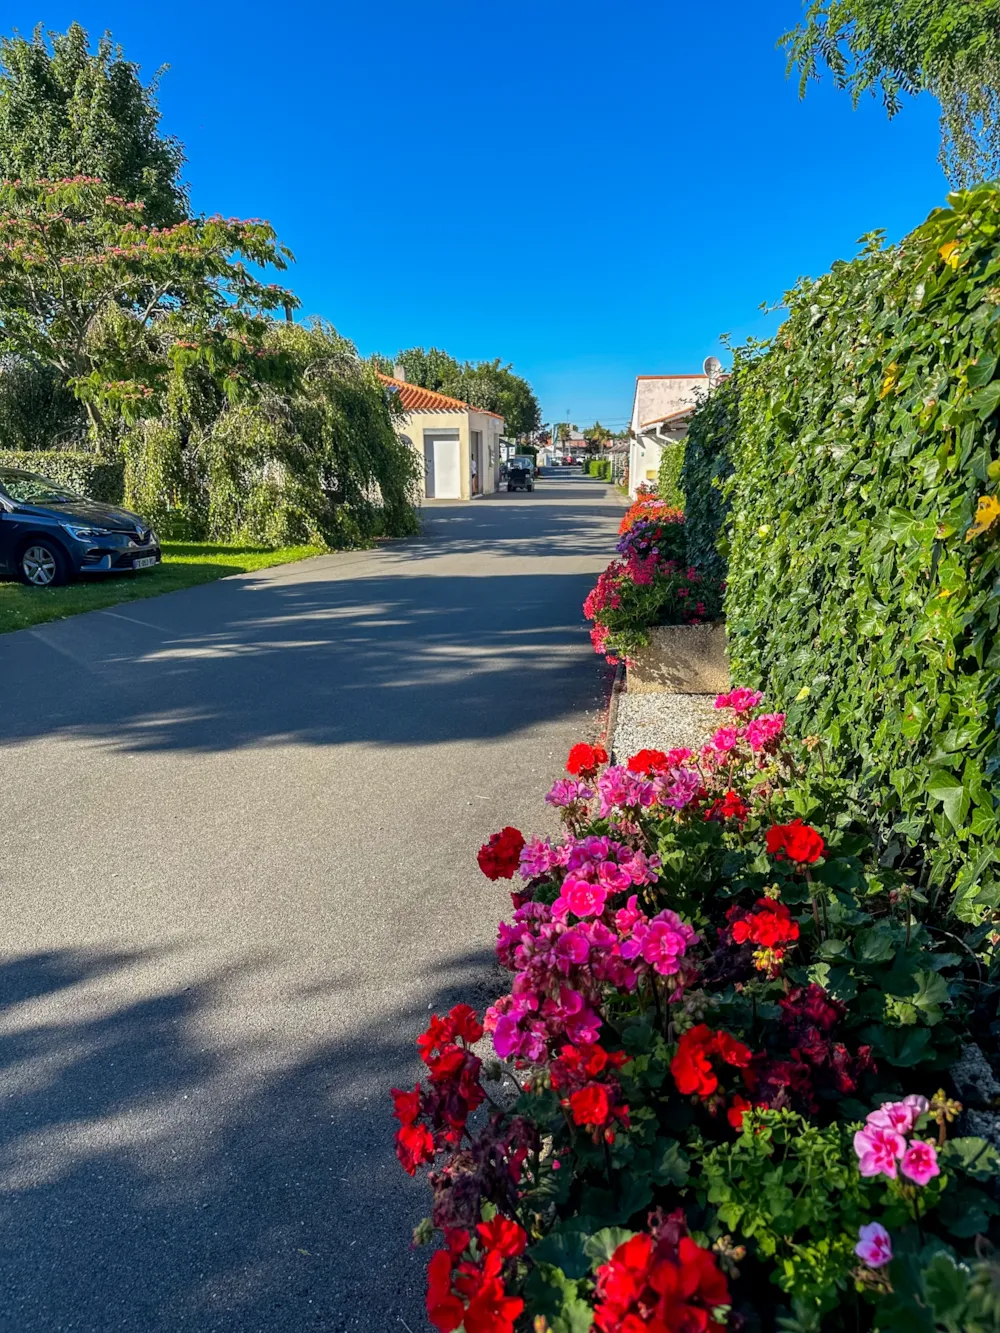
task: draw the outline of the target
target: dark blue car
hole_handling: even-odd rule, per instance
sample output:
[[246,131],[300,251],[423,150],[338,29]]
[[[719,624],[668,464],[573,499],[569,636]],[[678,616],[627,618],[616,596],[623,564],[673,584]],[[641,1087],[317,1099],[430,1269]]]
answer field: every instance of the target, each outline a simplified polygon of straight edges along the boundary
[[27,471],[0,467],[0,569],[34,587],[45,587],[64,583],[73,575],[136,571],[155,567],[162,559],[157,535],[143,519],[127,511],[85,498],[59,483]]

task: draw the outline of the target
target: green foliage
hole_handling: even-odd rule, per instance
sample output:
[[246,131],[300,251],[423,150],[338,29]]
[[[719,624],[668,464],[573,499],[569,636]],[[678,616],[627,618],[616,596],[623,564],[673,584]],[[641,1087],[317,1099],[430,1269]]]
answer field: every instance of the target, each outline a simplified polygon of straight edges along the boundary
[[26,451],[0,450],[0,467],[9,467],[36,473],[61,484],[89,498],[116,505],[122,504],[123,495],[123,467],[120,461],[106,459],[94,453],[55,450],[51,451],[37,450]]
[[724,577],[726,572],[724,526],[728,508],[722,487],[731,471],[730,450],[732,438],[738,422],[739,374],[722,382],[696,410],[689,423],[680,475],[687,541],[687,557],[691,564],[717,577]]
[[160,133],[155,80],[144,86],[137,68],[106,33],[91,54],[87,32],[74,22],[64,34],[50,33],[48,43],[40,25],[30,41],[18,36],[0,39],[0,178],[33,180],[82,176],[99,177],[108,192],[145,204],[145,218],[153,225],[171,225],[187,214],[187,196],[177,177],[184,159],[179,142]]
[[848,1129],[836,1123],[820,1129],[789,1110],[755,1112],[744,1117],[744,1130],[735,1143],[712,1146],[700,1162],[705,1200],[716,1207],[720,1225],[747,1238],[759,1255],[773,1262],[773,1280],[782,1290],[795,1296],[796,1305],[831,1308],[857,1261],[852,1248],[860,1226],[872,1216],[870,1198],[883,1190],[868,1186],[858,1173]]
[[680,482],[685,453],[685,442],[681,440],[663,445],[658,473],[657,492],[659,498],[672,506],[684,508],[684,497]]
[[403,536],[415,531],[419,460],[397,435],[394,408],[372,368],[361,361],[352,345],[328,326],[275,323],[267,330],[263,350],[284,365],[293,390],[281,395],[261,389],[254,401],[232,404],[192,393],[173,396],[162,416],[141,421],[124,433],[127,502],[170,536],[272,546],[320,542],[335,546],[362,544],[381,536]]
[[[924,883],[952,888],[957,916],[970,922],[1000,903],[995,863],[1000,834],[994,793],[1000,758],[996,729],[1000,553],[997,526],[972,527],[981,496],[989,516],[1000,472],[996,338],[1000,320],[1000,188],[987,186],[956,196],[896,248],[883,249],[874,237],[858,258],[787,294],[788,317],[768,353],[738,367],[734,387],[713,396],[691,424],[702,455],[731,460],[727,613],[733,673],[758,685],[806,731],[830,735],[832,767],[878,828],[886,864],[924,861]],[[715,436],[710,414],[724,416]],[[689,446],[689,475],[698,452]]]
[[24,450],[63,447],[83,439],[87,429],[86,415],[81,405],[53,368],[14,356],[8,356],[0,360],[0,439],[6,448]]
[[539,404],[527,381],[513,373],[511,366],[503,366],[499,358],[492,361],[460,363],[447,353],[435,348],[425,349],[419,347],[399,351],[393,364],[403,365],[408,382],[454,397],[481,409],[498,413],[504,417],[506,435],[513,438],[534,434],[542,424]]
[[890,117],[900,109],[902,95],[928,91],[941,105],[941,163],[955,184],[970,185],[997,174],[1000,169],[1000,0],[903,0],[891,4],[884,0],[810,0],[804,22],[781,39],[789,53],[789,70],[797,66],[802,94],[824,64],[832,73],[836,87],[848,89],[855,104],[865,92],[880,93]]
[[111,197],[101,184],[86,180],[33,183],[0,182],[0,220],[7,243],[0,253],[0,350],[53,368],[86,405],[94,433],[99,437],[106,422],[156,415],[169,392],[195,371],[207,377],[229,401],[238,401],[262,381],[281,380],[283,367],[263,347],[268,312],[297,303],[290,293],[252,277],[246,265],[284,269],[290,256],[267,223],[216,219],[186,221],[164,230],[147,226],[142,205]]
[[589,475],[605,481],[611,481],[611,463],[610,459],[602,458],[600,459],[588,459],[585,465],[585,472]]

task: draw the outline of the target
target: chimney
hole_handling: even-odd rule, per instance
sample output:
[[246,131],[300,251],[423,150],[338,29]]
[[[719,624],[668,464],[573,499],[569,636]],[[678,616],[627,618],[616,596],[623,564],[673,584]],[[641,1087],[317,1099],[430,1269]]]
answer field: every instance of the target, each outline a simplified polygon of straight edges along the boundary
[[401,364],[397,363],[394,367],[393,376],[396,380],[406,382],[406,376],[405,367]]

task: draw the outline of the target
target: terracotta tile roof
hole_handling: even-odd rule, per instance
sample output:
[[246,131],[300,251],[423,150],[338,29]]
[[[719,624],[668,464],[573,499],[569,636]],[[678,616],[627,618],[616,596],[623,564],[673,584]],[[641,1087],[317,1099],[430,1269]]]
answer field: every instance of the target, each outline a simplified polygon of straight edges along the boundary
[[380,380],[387,386],[397,391],[401,403],[407,412],[468,411],[478,412],[504,420],[501,414],[476,407],[468,403],[399,379],[379,373]]

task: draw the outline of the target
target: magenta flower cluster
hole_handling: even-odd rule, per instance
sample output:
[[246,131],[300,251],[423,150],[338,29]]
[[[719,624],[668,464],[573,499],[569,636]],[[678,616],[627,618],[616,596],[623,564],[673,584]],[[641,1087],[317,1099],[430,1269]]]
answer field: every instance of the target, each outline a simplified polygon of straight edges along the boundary
[[568,1041],[577,1046],[597,1042],[601,1027],[600,1004],[607,987],[631,993],[642,977],[653,973],[674,978],[678,993],[683,986],[683,962],[686,951],[698,939],[693,929],[670,910],[651,918],[639,908],[637,895],[633,892],[622,906],[615,906],[629,890],[655,882],[658,859],[606,837],[591,836],[581,839],[569,838],[561,848],[538,838],[526,844],[521,854],[520,871],[530,882],[543,877],[557,880],[560,892],[553,904],[523,900],[509,923],[500,923],[497,950],[498,961],[515,974],[511,992],[488,1009],[484,1022],[499,1057],[541,1061]]

